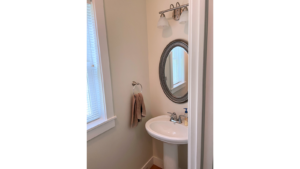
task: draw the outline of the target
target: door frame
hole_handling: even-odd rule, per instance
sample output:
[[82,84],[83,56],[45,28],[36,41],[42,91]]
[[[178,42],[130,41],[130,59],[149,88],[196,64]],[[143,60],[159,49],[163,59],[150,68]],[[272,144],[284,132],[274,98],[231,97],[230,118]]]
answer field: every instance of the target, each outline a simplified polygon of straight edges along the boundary
[[203,155],[204,151],[203,147],[204,143],[204,129],[203,125],[205,105],[205,74],[206,66],[207,40],[207,6],[208,0],[189,0],[189,20],[188,27],[189,36],[188,34],[189,44],[189,71],[188,80],[189,78],[188,89],[189,92],[188,97],[188,102],[189,112],[188,116],[189,120],[188,131],[188,169],[203,169]]

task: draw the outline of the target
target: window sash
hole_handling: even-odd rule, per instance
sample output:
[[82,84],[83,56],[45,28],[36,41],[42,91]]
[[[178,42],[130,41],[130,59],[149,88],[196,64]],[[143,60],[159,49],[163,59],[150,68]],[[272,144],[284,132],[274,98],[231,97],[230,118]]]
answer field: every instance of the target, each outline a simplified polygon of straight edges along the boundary
[[184,60],[184,49],[183,49],[180,47],[176,47],[172,49],[172,63],[173,83],[172,81],[173,87],[177,85],[175,84],[183,83],[185,80],[185,76],[184,69],[185,71]]
[[100,56],[98,50],[98,45],[96,29],[95,25],[95,21],[92,3],[87,3],[87,123],[91,122],[98,119],[102,117],[105,111],[105,102],[103,88],[103,82],[101,76],[101,69],[99,59]]

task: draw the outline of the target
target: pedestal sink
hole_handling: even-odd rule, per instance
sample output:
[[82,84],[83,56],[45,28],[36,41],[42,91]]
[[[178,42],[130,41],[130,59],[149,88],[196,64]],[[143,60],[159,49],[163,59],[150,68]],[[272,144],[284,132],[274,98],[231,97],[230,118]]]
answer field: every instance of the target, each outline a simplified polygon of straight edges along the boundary
[[170,121],[170,116],[166,115],[162,115],[151,119],[147,121],[145,125],[146,129],[150,136],[163,142],[164,152],[164,169],[178,169],[178,144],[187,144],[188,142],[188,127],[183,125],[183,123],[181,124],[175,123]]

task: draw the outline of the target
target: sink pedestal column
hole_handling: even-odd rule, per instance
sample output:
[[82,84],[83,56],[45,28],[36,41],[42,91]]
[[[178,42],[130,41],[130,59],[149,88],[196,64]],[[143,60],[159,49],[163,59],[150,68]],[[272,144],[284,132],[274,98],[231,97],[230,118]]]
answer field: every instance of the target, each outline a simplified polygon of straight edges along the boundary
[[164,142],[163,144],[164,154],[164,160],[163,158],[164,164],[164,169],[178,169],[178,145],[174,144],[169,144]]

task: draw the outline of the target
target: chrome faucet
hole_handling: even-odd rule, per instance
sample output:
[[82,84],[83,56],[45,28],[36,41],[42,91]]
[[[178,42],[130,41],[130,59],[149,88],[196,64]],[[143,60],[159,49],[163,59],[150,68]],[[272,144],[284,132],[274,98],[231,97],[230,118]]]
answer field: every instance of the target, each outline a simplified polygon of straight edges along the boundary
[[182,116],[185,117],[184,115],[179,115],[178,119],[178,123],[181,124],[182,122],[181,116],[182,118]]
[[172,113],[170,112],[167,113],[171,114],[170,118],[171,116],[170,121],[177,121],[177,116],[175,112]]
[[179,115],[179,117],[177,120],[177,115],[174,111],[173,113],[169,112],[167,113],[171,114],[170,118],[171,116],[170,121],[171,121],[175,123],[181,124],[182,122],[181,116],[185,116],[183,115]]

